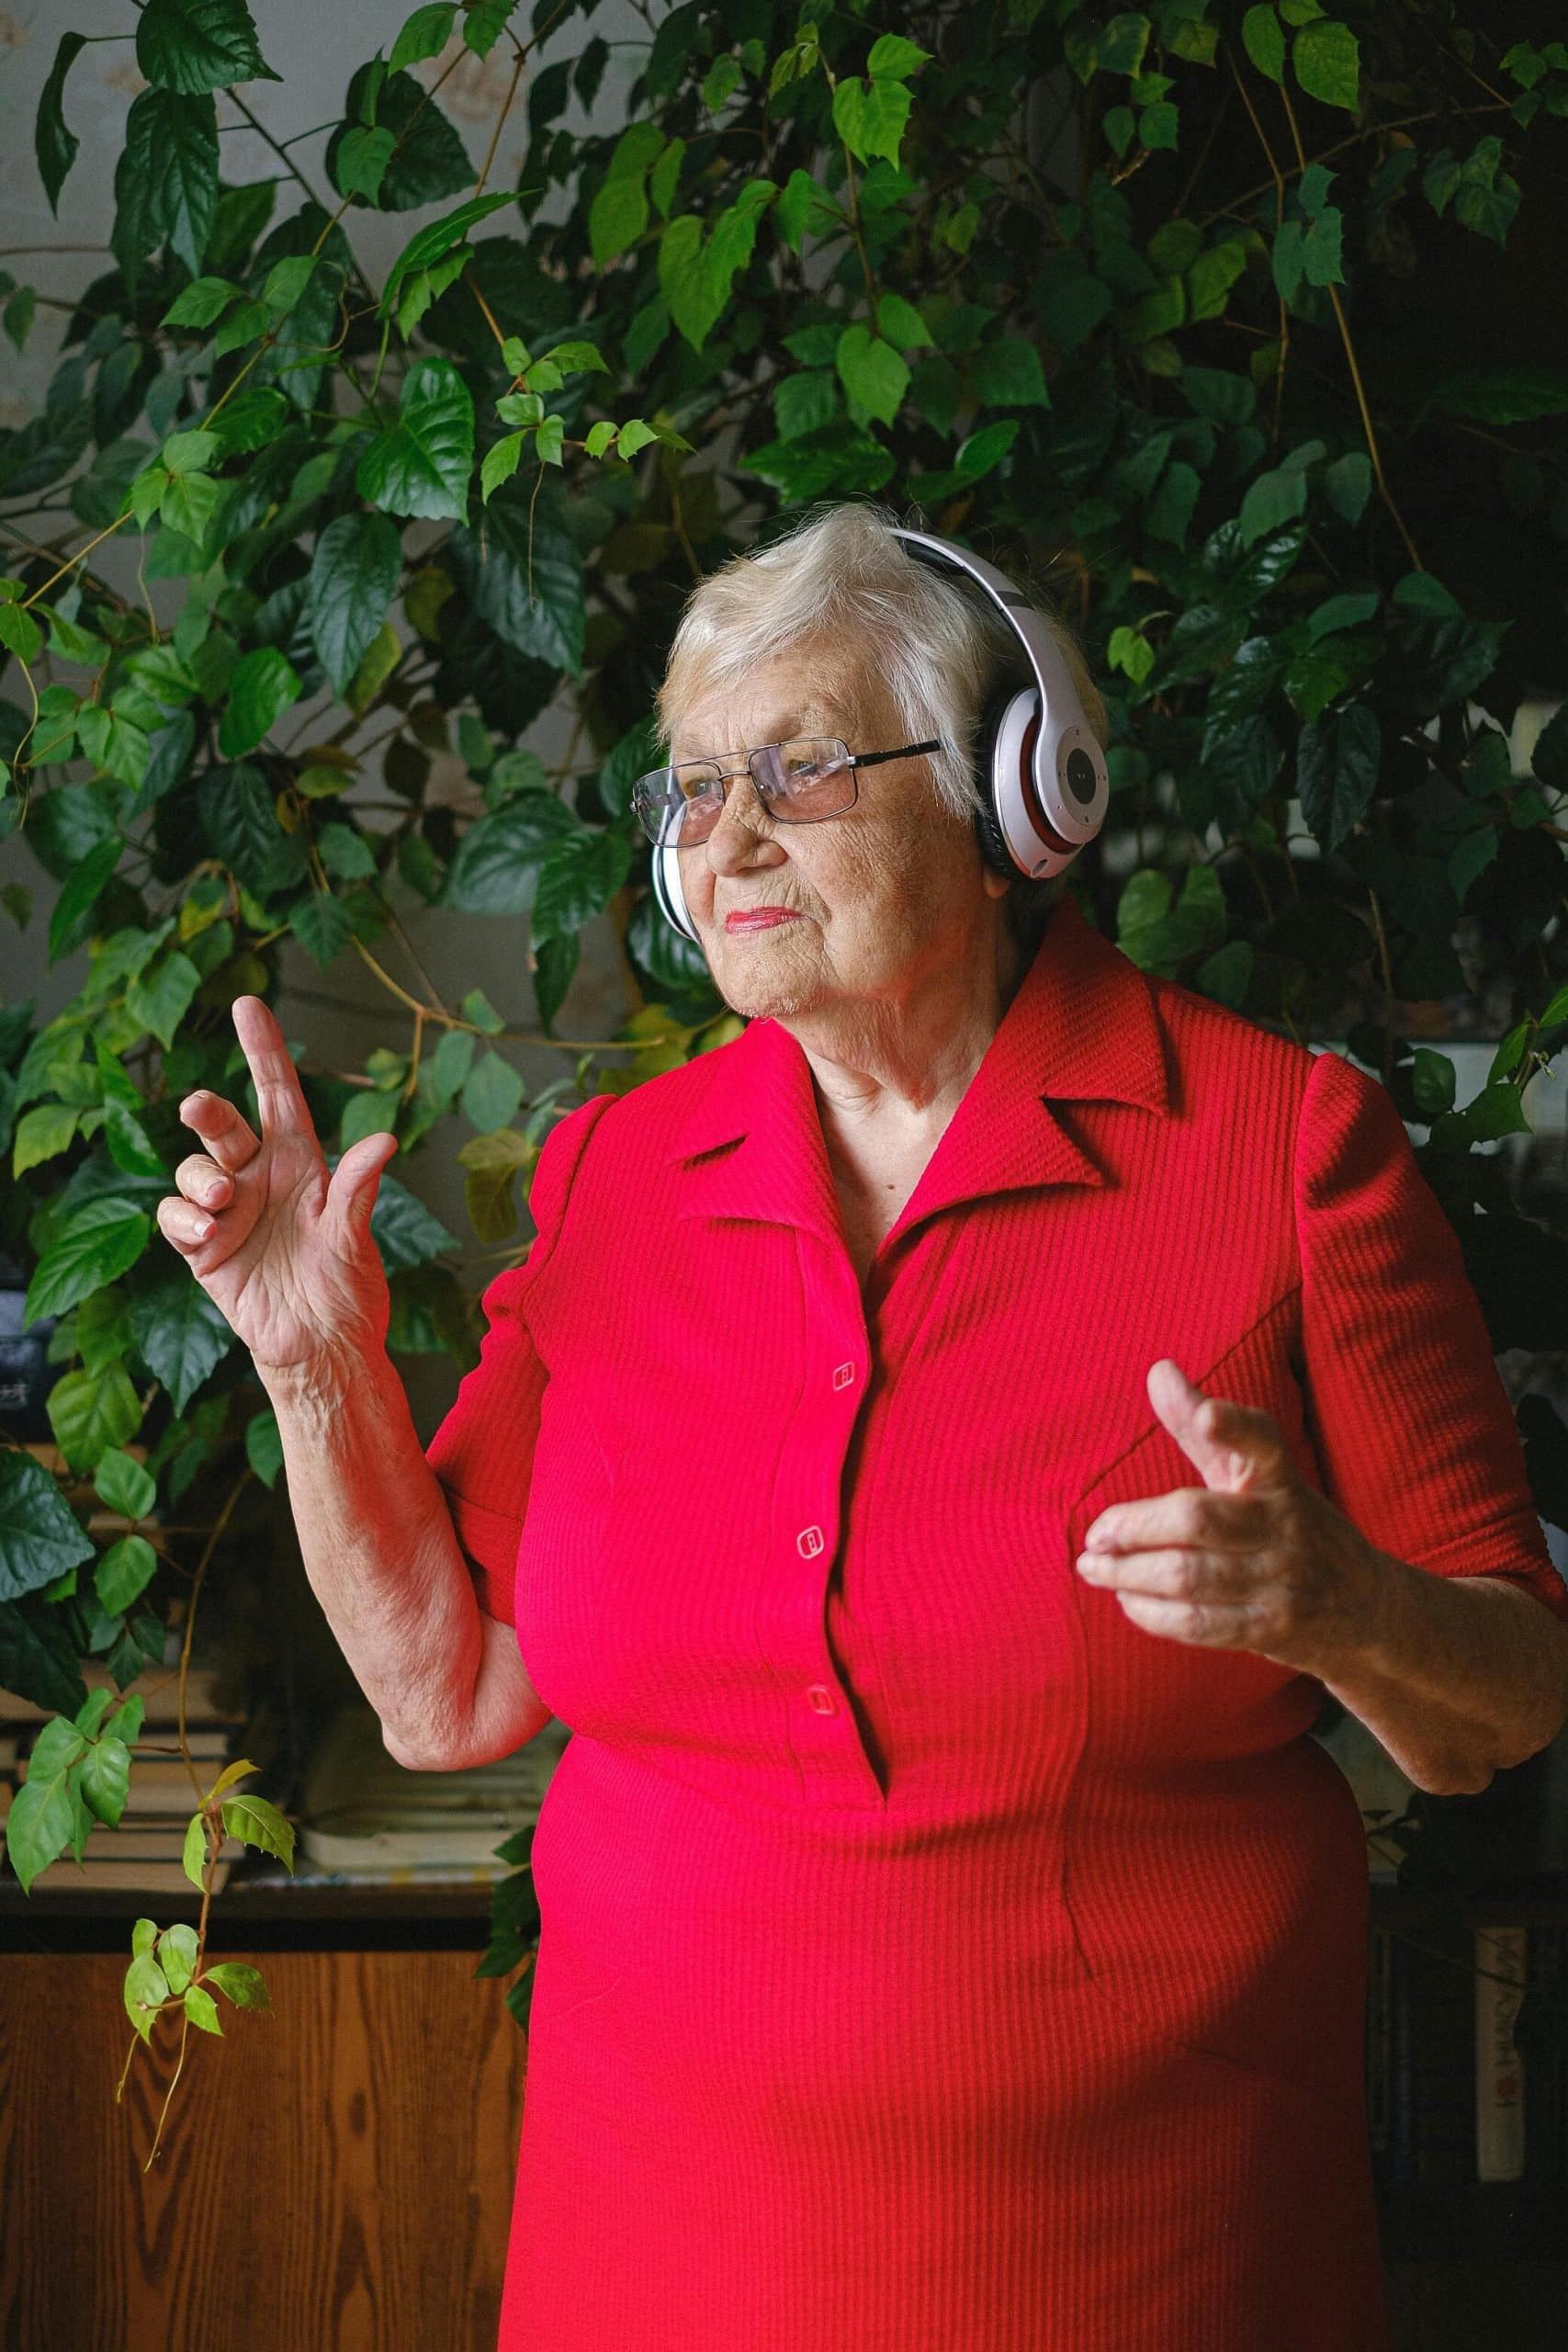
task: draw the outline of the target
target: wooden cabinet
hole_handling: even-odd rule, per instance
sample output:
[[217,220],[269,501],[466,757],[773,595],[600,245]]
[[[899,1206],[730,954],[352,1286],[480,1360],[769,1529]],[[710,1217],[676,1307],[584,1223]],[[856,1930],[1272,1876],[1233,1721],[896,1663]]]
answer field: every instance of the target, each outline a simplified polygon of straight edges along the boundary
[[[131,1915],[108,1922],[32,1910],[8,1887],[0,1973],[0,2118],[5,2177],[4,2352],[494,2352],[522,2106],[526,2044],[495,1980],[473,1977],[483,1938],[483,1891],[464,1890],[445,1919],[340,1912],[282,1932],[231,1918],[209,1956],[252,1959],[266,1974],[273,2013],[223,2010],[222,2041],[192,2030],[156,2162],[143,2170],[180,2043],[175,2027],[160,2025],[152,2055],[139,2045],[119,2106],[114,2094],[135,2035],[120,2000]],[[104,1947],[49,1951],[50,1942]]]
[[[251,1957],[267,1976],[274,2013],[223,2012],[223,2041],[191,2031],[158,2162],[142,2171],[178,2046],[175,2030],[162,2027],[156,2057],[138,2047],[122,2107],[114,2096],[134,2035],[120,2001],[131,1916],[62,1892],[28,1903],[13,1884],[0,1888],[0,2128],[5,2178],[4,2352],[495,2352],[527,2052],[496,1980],[473,1976],[489,1915],[484,1889],[246,1888],[236,1881],[214,1905],[211,1957]],[[1568,2336],[1568,2188],[1531,2183],[1455,2186],[1406,2182],[1379,2191],[1396,2352],[1560,2352]],[[1421,1905],[1378,1889],[1372,1917],[1420,1931]],[[1554,1893],[1508,1906],[1524,1919],[1564,1917],[1568,1897]],[[147,1905],[163,1922],[175,1910],[158,1897]]]

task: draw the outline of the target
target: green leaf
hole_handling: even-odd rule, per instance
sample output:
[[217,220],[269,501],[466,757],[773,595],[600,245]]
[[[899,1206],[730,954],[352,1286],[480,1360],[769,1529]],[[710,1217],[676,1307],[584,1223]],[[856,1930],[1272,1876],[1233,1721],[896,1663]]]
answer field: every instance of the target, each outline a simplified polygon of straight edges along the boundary
[[900,80],[876,78],[869,81],[844,76],[834,89],[831,108],[834,129],[853,155],[863,164],[879,155],[896,164],[912,106],[911,94]]
[[147,1517],[156,1498],[156,1482],[145,1466],[119,1449],[110,1449],[102,1455],[96,1468],[94,1482],[96,1490],[107,1509],[133,1521]]
[[1391,591],[1391,600],[1398,609],[1427,620],[1442,622],[1463,617],[1463,608],[1458,598],[1429,571],[1412,571],[1402,576]]
[[67,1149],[74,1136],[82,1107],[60,1102],[47,1102],[25,1112],[16,1125],[12,1152],[13,1177],[17,1177]]
[[1297,787],[1305,820],[1325,853],[1333,854],[1352,831],[1371,803],[1379,774],[1382,735],[1377,715],[1368,703],[1359,702],[1303,725],[1297,741]]
[[192,1813],[186,1828],[182,1855],[182,1867],[186,1877],[198,1888],[204,1888],[204,1871],[208,1854],[208,1840],[203,1812]]
[[462,520],[467,509],[468,481],[473,469],[475,424],[472,398],[452,361],[433,356],[417,362],[404,381],[399,422],[383,432],[361,458],[356,473],[356,489],[374,505],[394,514]]
[[63,1736],[45,1749],[45,1739],[56,1727],[51,1723],[35,1739],[26,1781],[17,1789],[5,1824],[7,1850],[18,1880],[28,1894],[38,1873],[50,1865],[73,1838],[77,1812],[66,1777],[68,1768],[79,1762],[87,1744],[67,1725],[60,1726]]
[[502,493],[488,507],[484,522],[476,531],[461,528],[451,534],[451,567],[474,610],[504,642],[516,650],[574,676],[581,675],[586,624],[582,560],[574,539],[556,512],[547,511],[543,498],[534,514],[530,552],[529,503],[525,498]]
[[[374,95],[374,119],[378,130],[390,134],[391,149],[374,199],[383,211],[411,210],[464,192],[472,183],[475,172],[463,141],[451,121],[411,73],[387,73]],[[342,196],[350,192],[342,186],[339,165],[342,150],[355,129],[363,129],[369,116],[366,103],[373,73],[380,73],[378,59],[358,69],[350,79],[340,126],[327,144],[324,170]]]
[[878,298],[876,315],[878,329],[884,337],[901,350],[931,345],[933,337],[919,310],[903,297],[895,292],[886,292]]
[[169,1988],[163,1972],[149,1952],[133,1958],[127,1970],[123,1988],[124,2005],[140,2036],[150,2048],[152,2023],[163,2004],[169,1996]]
[[1364,451],[1351,451],[1336,460],[1325,470],[1322,486],[1328,503],[1343,521],[1353,526],[1359,521],[1371,488],[1372,475],[1370,456]]
[[[204,1981],[224,1994],[236,2007],[254,2009],[270,2008],[270,1997],[261,1972],[252,1963],[224,1961],[209,1965],[205,1969]],[[448,8],[444,13],[449,15],[453,12]]]
[[88,38],[72,30],[61,35],[51,67],[41,92],[35,122],[35,150],[39,176],[52,214],[58,214],[58,198],[64,180],[79,151],[79,140],[66,126],[63,116],[63,86],[74,60],[85,45]]
[[212,851],[253,888],[264,888],[275,859],[284,852],[285,840],[276,814],[275,797],[261,771],[246,762],[214,767],[200,780],[196,801]]
[[49,956],[51,964],[59,961],[88,937],[95,906],[117,868],[125,845],[117,832],[98,842],[70,872],[61,889],[50,917]]
[[1358,39],[1349,25],[1324,17],[1303,24],[1295,32],[1291,53],[1297,78],[1303,91],[1320,101],[1356,113],[1359,105],[1359,58]]
[[91,1741],[78,1767],[77,1784],[83,1802],[97,1820],[112,1825],[119,1821],[129,1791],[130,1752],[123,1737],[107,1733]]
[[219,2014],[219,2006],[204,1985],[186,1985],[183,2007],[193,2025],[199,2025],[205,2034],[222,2034],[223,2021]]
[[269,1407],[253,1416],[246,1425],[245,1442],[247,1459],[253,1471],[270,1490],[283,1464],[283,1453],[280,1433],[275,1411]]
[[241,658],[231,678],[229,699],[219,728],[218,747],[224,759],[236,760],[260,744],[271,728],[299,696],[302,683],[283,652],[275,646],[256,647]]
[[1185,273],[1189,322],[1195,322],[1223,316],[1227,305],[1230,290],[1247,269],[1247,249],[1239,240],[1228,240],[1213,245],[1198,256]]
[[867,71],[871,76],[893,79],[906,79],[931,60],[933,54],[905,37],[890,33],[879,36],[873,45],[867,60]]
[[[77,711],[77,727],[83,751],[96,765],[125,785],[139,786],[146,771],[150,754],[150,740],[141,728],[133,723],[121,707],[85,703]],[[124,703],[128,698],[122,692],[116,703]]]
[[590,205],[588,222],[590,249],[594,264],[602,269],[630,248],[645,232],[649,219],[649,193],[644,178],[630,173],[607,176],[598,187]]
[[[0,1601],[16,1601],[94,1556],[94,1545],[65,1502],[58,1482],[36,1457],[17,1447],[0,1448]],[[7,1680],[10,1660],[0,1647],[0,1687],[20,1689]]]
[[325,870],[336,879],[355,880],[367,878],[377,873],[377,858],[370,841],[344,822],[333,821],[326,824],[317,836],[317,848]]
[[[479,497],[487,506],[493,492],[513,479],[525,448],[531,438],[528,433],[509,433],[501,440],[492,443],[484,454],[484,462],[479,468]],[[592,435],[603,429],[595,424],[588,438],[588,457],[600,457],[604,441],[594,450]],[[612,441],[616,435],[616,429],[612,424],[607,436]]]
[[87,1693],[76,1663],[73,1645],[60,1611],[39,1596],[20,1602],[0,1601],[0,1688],[26,1697],[39,1706],[73,1714],[86,1702]]
[[200,271],[218,197],[219,147],[212,95],[183,95],[153,87],[133,99],[127,119],[125,143],[115,174],[115,218],[110,243],[121,267],[130,272],[165,243],[194,276]]
[[45,1399],[46,1410],[56,1440],[68,1464],[76,1468],[92,1468],[106,1447],[121,1445],[134,1435],[141,1421],[141,1405],[123,1364],[114,1361],[93,1372],[83,1368],[66,1373],[52,1385]]
[[[164,312],[162,323],[165,326],[186,325],[200,328],[210,325],[243,291],[226,279],[215,277],[200,277],[192,280]],[[216,436],[209,435],[215,449],[217,446]]]
[[955,455],[954,469],[961,481],[976,481],[993,469],[1010,449],[1020,430],[1019,419],[1010,418],[997,421],[968,436],[960,446]]
[[1285,39],[1276,12],[1272,6],[1255,6],[1247,8],[1241,25],[1242,40],[1249,58],[1258,71],[1276,83],[1282,82],[1285,56]]
[[131,1533],[110,1545],[99,1559],[95,1573],[95,1589],[100,1605],[107,1615],[118,1615],[128,1611],[147,1587],[157,1568],[157,1555],[151,1543],[140,1533]]
[[581,828],[565,835],[551,847],[542,865],[532,909],[531,936],[536,950],[551,939],[575,937],[587,921],[606,908],[629,872],[633,845],[630,834],[616,830]]
[[910,371],[899,353],[861,322],[846,327],[839,336],[834,354],[836,370],[851,397],[879,421],[890,425],[895,421],[908,386]]
[[390,315],[400,286],[407,273],[431,266],[466,240],[470,228],[497,210],[518,202],[515,193],[494,192],[472,198],[441,219],[427,225],[414,235],[392,266],[378,310],[383,318]]
[[519,1172],[529,1167],[535,1154],[525,1137],[511,1128],[503,1128],[467,1139],[457,1154],[466,1171],[465,1206],[477,1238],[485,1244],[501,1241],[514,1229],[518,1221],[513,1183]]
[[45,1315],[57,1316],[129,1270],[141,1256],[152,1231],[150,1216],[126,1201],[109,1195],[91,1199],[73,1216],[63,1233],[41,1256],[28,1285],[23,1310],[28,1324]]
[[388,63],[389,74],[395,74],[411,65],[438,54],[450,38],[457,11],[454,0],[433,0],[433,4],[418,7],[407,19],[397,36]]
[[186,94],[208,92],[252,78],[280,80],[261,57],[254,26],[243,0],[147,0],[136,25],[137,64],[149,82],[168,90]]
[[461,838],[446,876],[440,903],[467,912],[508,915],[522,914],[532,906],[539,867],[552,844],[577,827],[571,810],[550,792],[530,791],[516,795],[498,809],[472,823]]
[[42,631],[33,616],[13,602],[0,603],[0,643],[26,664],[37,659],[43,643]]
[[1314,609],[1307,618],[1308,637],[1314,642],[1332,633],[1355,628],[1374,616],[1379,607],[1380,598],[1376,590],[1345,592],[1333,595]]
[[292,1825],[276,1806],[262,1798],[245,1793],[223,1801],[220,1809],[223,1826],[229,1833],[283,1861],[291,1871],[295,1835]]
[[149,971],[139,976],[127,989],[126,1009],[130,1017],[154,1035],[166,1051],[172,1048],[177,1031],[200,984],[201,974],[191,959],[176,948],[161,956]]
[[174,1413],[183,1416],[193,1395],[236,1341],[236,1334],[215,1304],[182,1263],[130,1300],[129,1314],[134,1343],[144,1364],[167,1390]]
[[345,130],[333,158],[333,176],[338,193],[344,198],[364,197],[372,206],[378,202],[383,180],[396,151],[395,134],[389,128],[355,125]]
[[970,364],[976,398],[986,406],[1050,405],[1037,345],[1021,338],[1009,338],[979,348]]
[[393,1176],[383,1176],[368,1224],[388,1275],[400,1275],[414,1265],[423,1265],[446,1250],[459,1247],[455,1232],[446,1232],[446,1227]]
[[401,573],[401,538],[395,526],[381,513],[355,513],[339,515],[318,535],[305,600],[305,619],[319,657],[336,692],[342,694],[386,619]]
[[469,0],[464,17],[464,42],[470,52],[480,59],[487,58],[516,6],[516,0]]
[[343,901],[329,892],[318,891],[298,900],[289,910],[289,927],[319,966],[327,967],[346,944],[353,933],[353,922]]
[[1429,390],[1423,404],[1425,411],[1472,418],[1486,423],[1507,424],[1568,413],[1568,372],[1555,368],[1526,366],[1495,369],[1470,368],[1447,376]]
[[1304,470],[1282,466],[1256,478],[1248,486],[1237,517],[1242,546],[1251,547],[1304,512],[1307,486]]
[[488,1035],[500,1035],[506,1024],[481,990],[473,988],[461,1000],[459,1010],[463,1018],[474,1023],[477,1028]]
[[511,1125],[522,1102],[524,1090],[522,1078],[498,1053],[488,1049],[479,1058],[461,1088],[461,1108],[465,1115],[482,1135]]
[[195,1928],[182,1921],[167,1928],[157,1939],[157,1957],[163,1968],[172,1994],[183,1995],[193,1977],[199,1955],[199,1942]]

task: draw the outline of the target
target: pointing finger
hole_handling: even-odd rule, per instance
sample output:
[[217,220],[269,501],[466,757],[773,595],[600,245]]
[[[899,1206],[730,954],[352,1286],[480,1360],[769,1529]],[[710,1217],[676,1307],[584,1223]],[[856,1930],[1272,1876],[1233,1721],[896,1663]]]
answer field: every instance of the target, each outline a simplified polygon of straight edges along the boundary
[[246,994],[235,998],[231,1009],[235,1027],[256,1091],[264,1137],[274,1138],[290,1135],[318,1139],[294,1063],[275,1014],[261,997]]

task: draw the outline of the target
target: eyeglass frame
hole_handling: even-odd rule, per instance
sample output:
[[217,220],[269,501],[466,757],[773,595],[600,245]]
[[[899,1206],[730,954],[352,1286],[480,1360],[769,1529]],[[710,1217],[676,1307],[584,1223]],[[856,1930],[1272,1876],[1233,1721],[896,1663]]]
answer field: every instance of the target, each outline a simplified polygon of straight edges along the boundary
[[[742,773],[749,775],[762,807],[773,822],[808,825],[847,813],[858,801],[858,782],[854,770],[897,759],[928,753],[944,748],[942,738],[889,750],[855,753],[844,739],[795,737],[738,752],[725,752],[705,760],[699,758],[669,763],[637,777],[630,789],[629,803],[644,835],[656,847],[682,847],[680,841],[664,842],[649,832],[638,803],[639,788],[653,776],[675,774],[679,769],[707,765],[719,770],[716,780],[720,789],[720,816],[728,802],[728,787]],[[764,797],[751,761],[771,751],[783,751],[786,742],[828,741],[841,743],[847,756],[843,763],[851,772],[852,793],[843,808],[817,816],[784,816],[774,811]],[[720,767],[720,761],[738,756],[744,760],[744,767],[727,770]],[[701,841],[683,844],[689,847],[701,846]]]

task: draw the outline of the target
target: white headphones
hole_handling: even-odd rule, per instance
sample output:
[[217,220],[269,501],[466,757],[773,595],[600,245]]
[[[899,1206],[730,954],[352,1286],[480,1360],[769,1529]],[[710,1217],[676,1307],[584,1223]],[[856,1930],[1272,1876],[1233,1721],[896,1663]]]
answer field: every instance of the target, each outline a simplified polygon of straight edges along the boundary
[[[984,857],[999,872],[1042,878],[1062,872],[1102,827],[1109,802],[1109,775],[1103,752],[1089,723],[1058,642],[1043,616],[1002,572],[982,557],[935,535],[896,525],[891,530],[916,560],[972,580],[1002,613],[1021,644],[1035,683],[1021,688],[1005,687],[989,701],[978,725],[975,758],[981,801],[974,820]],[[670,842],[653,848],[651,872],[655,900],[668,922],[694,944],[701,941],[686,908],[676,844]]]

